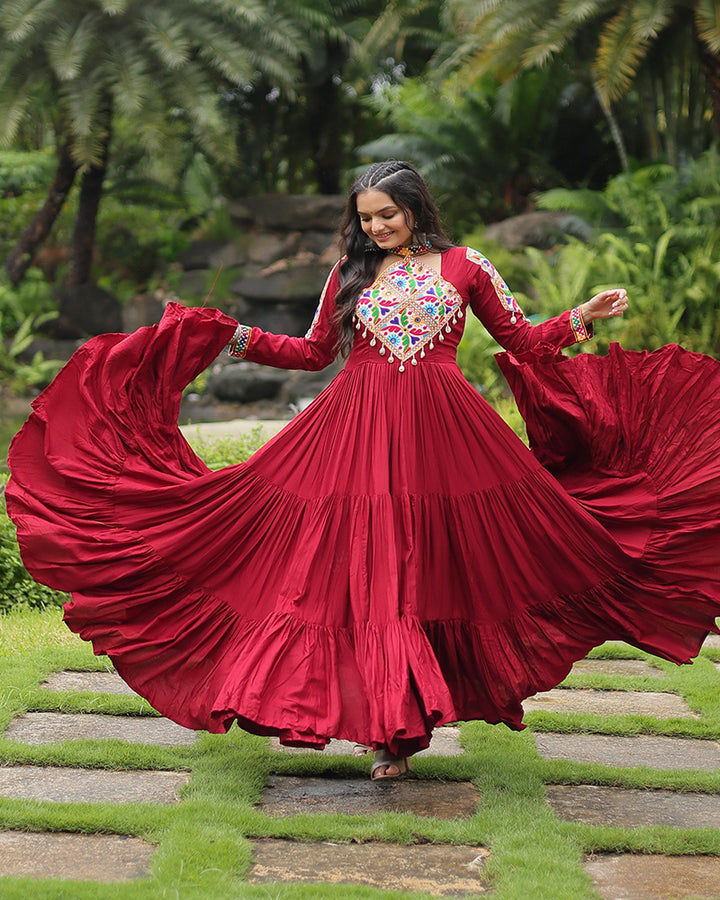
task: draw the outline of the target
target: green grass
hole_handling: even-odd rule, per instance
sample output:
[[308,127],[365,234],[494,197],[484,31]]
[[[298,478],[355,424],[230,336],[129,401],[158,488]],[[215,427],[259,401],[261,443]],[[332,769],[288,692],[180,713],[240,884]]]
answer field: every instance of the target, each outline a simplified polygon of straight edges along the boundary
[[[270,774],[340,777],[365,776],[369,760],[312,753],[286,754],[271,750],[267,740],[232,729],[228,735],[202,735],[193,747],[172,749],[100,740],[82,740],[39,746],[26,745],[0,737],[0,763],[134,770],[153,768],[189,771],[192,776],[179,805],[47,803],[0,799],[0,828],[136,835],[158,845],[150,878],[126,885],[0,878],[0,898],[143,900],[160,897],[203,898],[286,898],[337,897],[337,886],[250,885],[245,881],[250,867],[252,838],[271,837],[302,841],[378,841],[405,844],[425,842],[482,845],[491,849],[486,871],[495,897],[504,900],[582,900],[596,896],[582,867],[583,854],[605,851],[720,855],[720,829],[591,827],[558,820],[544,801],[545,784],[580,783],[720,793],[720,772],[683,771],[671,772],[542,759],[536,752],[532,730],[593,731],[618,734],[648,733],[720,738],[720,674],[710,662],[708,650],[693,666],[679,668],[616,644],[606,645],[594,654],[641,657],[666,671],[664,679],[594,675],[570,676],[567,685],[595,688],[677,690],[699,714],[699,719],[657,720],[640,717],[601,718],[581,715],[534,713],[526,717],[531,728],[521,733],[480,723],[467,723],[460,729],[466,754],[455,758],[419,758],[413,763],[416,778],[446,781],[474,780],[481,798],[476,814],[468,819],[443,820],[396,813],[351,816],[326,814],[273,817],[258,807]],[[38,686],[49,673],[63,669],[106,670],[109,665],[63,626],[59,610],[17,610],[0,617],[0,727],[4,729],[14,717],[28,710],[83,711],[112,714],[149,714],[147,704],[137,698],[100,694],[44,691]],[[343,898],[423,897],[343,885]]]

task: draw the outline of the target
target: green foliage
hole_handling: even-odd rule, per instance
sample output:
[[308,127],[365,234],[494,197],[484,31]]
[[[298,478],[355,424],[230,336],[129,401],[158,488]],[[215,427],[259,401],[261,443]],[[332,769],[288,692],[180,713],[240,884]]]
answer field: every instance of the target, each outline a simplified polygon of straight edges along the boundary
[[16,393],[21,393],[32,387],[45,387],[63,365],[59,360],[46,359],[40,351],[36,351],[30,359],[26,354],[36,337],[37,330],[44,324],[58,316],[52,307],[49,287],[36,272],[17,288],[13,288],[2,273],[0,277],[0,380]]
[[0,473],[0,613],[19,606],[38,609],[60,605],[68,599],[67,595],[35,582],[24,568],[17,543],[15,527],[5,511],[4,490],[9,476]]
[[[407,158],[416,164],[431,186],[440,206],[457,233],[506,216],[510,211],[523,211],[533,191],[557,185],[583,182],[600,168],[605,154],[603,137],[596,130],[596,119],[588,89],[577,80],[572,71],[559,66],[548,70],[525,72],[505,84],[490,74],[466,84],[458,72],[440,78],[438,72],[384,86],[366,101],[386,125],[387,134],[360,147],[360,154],[375,160],[390,157]],[[549,95],[558,100],[549,104]]]
[[602,324],[601,347],[611,339],[620,340],[629,349],[652,349],[675,341],[694,351],[720,356],[720,312],[717,305],[720,285],[720,155],[712,150],[682,169],[655,165],[613,178],[602,192],[554,190],[538,197],[539,206],[551,209],[570,209],[594,222],[597,236],[586,245],[571,238],[550,257],[532,249],[526,250],[535,291],[548,312],[555,313],[584,300],[602,288],[620,285],[626,286],[633,306],[622,321]]
[[5,150],[0,152],[0,197],[21,193],[29,188],[36,188],[38,184],[48,183],[51,178],[56,164],[53,156],[45,151],[27,151]]
[[[626,137],[642,136],[644,158],[678,160],[707,148],[718,128],[713,129],[711,111],[720,42],[720,24],[716,4],[710,0],[613,0],[573,3],[562,0],[512,0],[479,3],[474,0],[448,0],[447,9],[456,33],[463,36],[456,55],[466,82],[490,71],[506,80],[520,71],[562,68],[572,59],[585,84],[592,85],[599,101],[596,110],[605,114],[615,142],[621,149]],[[616,119],[609,105],[620,98],[623,102]]]

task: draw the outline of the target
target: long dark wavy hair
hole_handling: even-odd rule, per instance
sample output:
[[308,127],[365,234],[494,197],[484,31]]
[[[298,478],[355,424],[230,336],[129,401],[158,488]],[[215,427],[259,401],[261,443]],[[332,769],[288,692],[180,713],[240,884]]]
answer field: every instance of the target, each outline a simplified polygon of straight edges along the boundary
[[338,328],[338,351],[343,357],[349,354],[354,338],[353,315],[358,296],[362,290],[373,282],[376,276],[379,260],[388,253],[370,240],[362,229],[357,208],[357,194],[370,189],[380,190],[388,194],[405,215],[409,227],[412,222],[413,241],[419,243],[430,241],[434,250],[443,251],[453,246],[441,227],[438,212],[426,184],[416,169],[409,163],[396,160],[373,163],[352,185],[340,228],[340,250],[346,258],[341,264],[339,273],[340,287],[335,299],[337,309],[335,315]]

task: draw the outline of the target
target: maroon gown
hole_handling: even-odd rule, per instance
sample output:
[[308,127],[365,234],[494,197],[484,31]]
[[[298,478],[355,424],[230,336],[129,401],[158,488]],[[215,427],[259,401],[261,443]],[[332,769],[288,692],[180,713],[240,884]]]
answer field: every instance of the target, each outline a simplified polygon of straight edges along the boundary
[[[720,363],[672,345],[650,354],[613,349],[608,356],[563,357],[558,350],[588,336],[571,312],[531,327],[490,262],[473,250],[457,247],[443,252],[441,278],[418,257],[391,266],[357,300],[355,342],[345,367],[316,400],[246,462],[211,472],[194,454],[176,427],[181,391],[232,338],[237,323],[217,310],[169,305],[160,323],[129,334],[104,334],[85,343],[40,398],[11,448],[7,501],[27,567],[36,579],[73,595],[64,612],[67,625],[111,658],[121,676],[161,713],[190,728],[222,732],[236,721],[249,732],[278,735],[285,744],[321,748],[334,736],[409,754],[427,746],[434,726],[470,718],[522,728],[522,699],[559,683],[575,661],[605,639],[622,640],[680,664],[695,656],[720,611],[720,408]],[[527,421],[532,453],[464,378],[455,359],[468,305],[508,352],[499,358]],[[305,339],[250,330],[246,359],[291,369],[320,369],[334,358],[336,265]]]

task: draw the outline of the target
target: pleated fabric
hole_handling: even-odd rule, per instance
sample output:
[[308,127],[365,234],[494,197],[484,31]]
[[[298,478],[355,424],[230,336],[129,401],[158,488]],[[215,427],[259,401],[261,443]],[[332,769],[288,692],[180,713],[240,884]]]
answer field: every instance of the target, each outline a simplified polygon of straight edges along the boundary
[[718,363],[674,348],[643,356],[613,348],[610,356],[501,358],[528,422],[534,452],[529,451],[463,377],[453,361],[441,354],[403,372],[369,355],[346,367],[317,400],[245,463],[212,472],[193,453],[176,426],[182,388],[227,344],[237,324],[220,312],[170,305],[160,324],[128,335],[105,335],[87,342],[36,402],[29,420],[12,444],[7,499],[26,565],[36,579],[74,594],[64,613],[67,625],[111,658],[123,678],[163,714],[188,727],[222,733],[234,722],[253,733],[278,735],[284,744],[320,748],[335,736],[408,754],[426,747],[434,726],[457,720],[480,719],[522,728],[522,699],[561,681],[575,660],[606,639],[620,639],[682,664],[696,655],[720,610],[718,425]]

